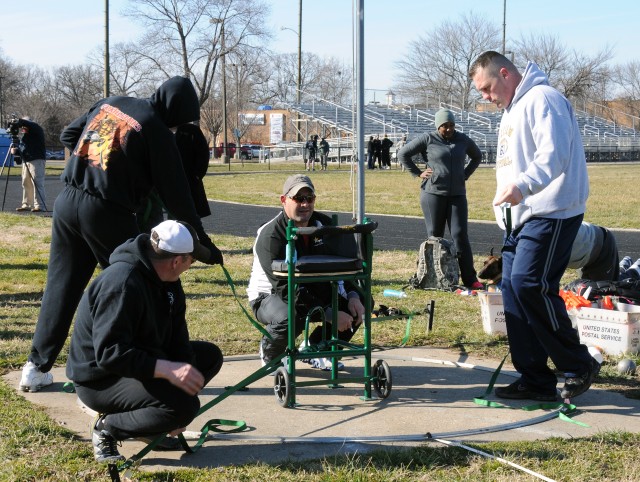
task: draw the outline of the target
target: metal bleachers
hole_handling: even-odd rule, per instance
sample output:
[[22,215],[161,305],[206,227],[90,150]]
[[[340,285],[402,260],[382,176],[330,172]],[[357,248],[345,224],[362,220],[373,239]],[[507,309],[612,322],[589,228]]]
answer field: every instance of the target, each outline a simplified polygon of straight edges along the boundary
[[[577,112],[577,118],[589,161],[640,160],[640,132],[582,112]],[[406,105],[383,106],[368,104],[365,109],[364,137],[387,134],[395,143],[405,135],[410,140],[415,136],[434,129],[434,120],[437,109],[422,109]],[[446,107],[454,113],[456,120],[456,129],[465,133],[475,141],[482,151],[486,162],[493,162],[495,157],[501,112],[488,112],[468,111],[442,103],[439,108]],[[310,102],[301,104],[288,104],[288,108],[304,117],[307,121],[316,123],[332,130],[342,137],[352,137],[354,133],[355,115],[351,107],[344,106],[320,99],[316,99]]]

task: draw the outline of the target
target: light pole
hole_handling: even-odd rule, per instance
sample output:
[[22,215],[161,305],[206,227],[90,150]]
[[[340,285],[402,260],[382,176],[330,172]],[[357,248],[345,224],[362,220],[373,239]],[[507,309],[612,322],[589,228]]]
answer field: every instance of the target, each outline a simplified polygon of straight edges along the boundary
[[297,77],[296,102],[300,105],[301,95],[301,41],[300,43],[301,36],[297,30],[288,27],[282,26],[280,28],[282,31],[287,30],[291,31],[297,35],[299,40],[298,44],[298,48],[297,69],[298,67]]
[[211,24],[221,24],[221,53],[220,55],[222,59],[222,94],[223,128],[223,139],[222,160],[223,164],[229,162],[227,152],[228,147],[227,126],[227,104],[226,81],[226,63],[225,42],[224,23],[224,19],[214,18],[209,20]]
[[105,45],[104,58],[104,84],[103,88],[104,94],[104,98],[109,97],[110,93],[109,83],[110,77],[110,68],[109,45],[109,0],[105,0],[105,36],[104,41]]
[[507,0],[503,0],[503,25],[502,46],[502,54],[505,55],[506,47],[506,6]]
[[[235,155],[236,159],[240,159],[240,135],[239,112],[239,97],[240,93],[239,86],[240,81],[239,80],[239,70],[238,72],[239,63],[232,64],[235,68],[236,93],[236,124],[235,122],[236,127],[235,131],[236,137],[236,151]],[[244,62],[242,65],[245,66]]]
[[297,95],[296,99],[298,105],[301,101],[301,72],[302,50],[302,14],[302,0],[299,0],[299,11],[298,34],[298,66],[297,89]]
[[[298,31],[291,28],[282,26],[280,30],[289,30],[297,34],[298,38],[298,52],[297,79],[296,102],[299,105],[301,102],[301,77],[302,49],[302,0],[299,0],[299,6]],[[296,133],[297,141],[300,141],[299,122],[299,114],[297,114]]]
[[2,76],[0,76],[0,126],[4,126],[4,121],[3,102],[2,79],[3,81],[4,77]]

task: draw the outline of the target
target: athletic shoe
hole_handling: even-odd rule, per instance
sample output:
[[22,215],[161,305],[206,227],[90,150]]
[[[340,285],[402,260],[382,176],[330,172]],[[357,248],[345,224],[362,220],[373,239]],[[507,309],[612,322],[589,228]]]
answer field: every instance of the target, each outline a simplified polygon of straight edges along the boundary
[[16,211],[20,212],[24,211],[28,211],[32,209],[31,208],[27,206],[22,206],[17,208],[16,207]]
[[537,401],[552,402],[557,400],[557,396],[556,392],[547,394],[533,391],[522,384],[520,380],[518,380],[513,383],[505,387],[497,387],[494,392],[497,397],[507,399],[525,400],[526,399]]
[[[261,366],[263,367],[272,361],[270,359],[266,359],[263,349],[262,343],[261,341],[259,351],[259,355],[261,362]],[[289,358],[290,357],[286,356],[281,359],[282,366],[288,367]],[[275,370],[270,374],[274,375],[275,374]]]
[[262,367],[266,366],[269,361],[270,360],[266,360],[263,349],[262,344],[263,343],[260,343],[259,352],[259,356],[261,361],[261,365]]
[[31,212],[41,212],[44,210],[40,209],[42,208],[36,207],[32,209],[31,208]]
[[99,415],[96,420],[93,427],[92,439],[95,461],[113,463],[125,460],[125,457],[118,453],[118,442],[109,432],[104,429],[104,420],[107,415]]
[[626,270],[624,274],[626,278],[640,279],[640,259],[638,259]]
[[44,373],[32,362],[28,361],[24,366],[19,384],[19,389],[26,392],[35,392],[46,386],[53,384],[53,375],[49,372]]
[[[310,367],[326,371],[330,371],[332,368],[332,364],[331,359],[327,358],[314,358],[309,360],[306,362],[312,366]],[[339,360],[337,367],[338,371],[344,371],[345,369],[344,365]]]
[[561,392],[561,397],[564,399],[571,399],[587,391],[590,387],[599,373],[600,369],[600,365],[592,356],[590,368],[582,376],[570,376],[566,377],[564,386]]
[[630,256],[626,256],[620,261],[619,266],[620,272],[621,274],[628,270],[629,268],[633,263],[632,259]]

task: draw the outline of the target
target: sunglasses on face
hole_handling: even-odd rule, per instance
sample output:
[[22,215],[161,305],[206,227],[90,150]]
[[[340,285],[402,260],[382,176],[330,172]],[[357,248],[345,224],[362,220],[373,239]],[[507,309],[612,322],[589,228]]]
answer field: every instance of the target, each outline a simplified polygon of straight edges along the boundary
[[290,200],[291,199],[298,204],[307,203],[312,203],[315,201],[316,197],[313,193],[312,195],[301,195],[289,196]]

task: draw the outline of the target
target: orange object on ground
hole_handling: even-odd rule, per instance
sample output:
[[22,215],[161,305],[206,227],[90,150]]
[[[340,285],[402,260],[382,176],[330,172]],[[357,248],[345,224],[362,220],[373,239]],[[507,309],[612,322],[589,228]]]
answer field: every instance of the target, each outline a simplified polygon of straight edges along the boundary
[[613,303],[611,297],[612,296],[606,296],[602,298],[601,308],[603,309],[612,310],[614,309]]
[[583,297],[578,295],[571,291],[560,290],[559,293],[565,302],[565,305],[568,310],[575,308],[576,309],[582,307],[591,307],[591,302]]

